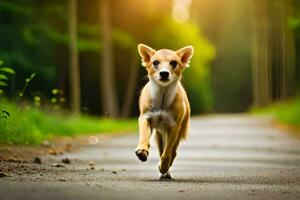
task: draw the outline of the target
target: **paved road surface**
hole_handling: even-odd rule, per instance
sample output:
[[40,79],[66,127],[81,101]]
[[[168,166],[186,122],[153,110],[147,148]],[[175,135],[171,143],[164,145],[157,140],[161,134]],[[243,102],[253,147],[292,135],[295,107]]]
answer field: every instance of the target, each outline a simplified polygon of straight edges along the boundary
[[[97,145],[91,145],[77,152],[66,154],[56,157],[43,158],[45,163],[36,167],[40,170],[37,174],[14,176],[0,179],[0,199],[63,199],[67,200],[98,199],[153,199],[157,200],[162,199],[227,199],[231,200],[238,199],[300,199],[300,140],[282,130],[274,128],[269,119],[248,117],[244,115],[223,115],[217,116],[194,118],[191,123],[190,138],[180,146],[177,158],[171,171],[174,181],[157,181],[158,173],[157,169],[158,155],[156,147],[152,145],[147,163],[142,163],[133,155],[137,140],[137,135],[122,136],[108,140],[103,140]],[[55,167],[49,167],[50,162],[58,161],[65,157],[71,158],[72,163],[65,168]],[[95,170],[87,169],[90,161],[95,161]]]

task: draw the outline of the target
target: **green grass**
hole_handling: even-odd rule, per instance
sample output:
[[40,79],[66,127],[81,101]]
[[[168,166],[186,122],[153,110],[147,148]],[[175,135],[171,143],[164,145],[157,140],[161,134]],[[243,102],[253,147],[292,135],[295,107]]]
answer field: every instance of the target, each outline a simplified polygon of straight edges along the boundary
[[273,115],[278,121],[294,127],[300,128],[300,99],[299,97],[290,101],[282,103],[278,103],[266,108],[261,109],[257,110],[254,110],[254,113],[269,114]]
[[48,113],[34,107],[26,106],[22,108],[1,99],[0,104],[0,109],[8,111],[10,116],[6,118],[3,118],[3,112],[0,116],[0,134],[0,143],[11,144],[31,144],[29,145],[40,144],[44,139],[49,139],[55,136],[72,136],[80,134],[105,133],[128,132],[135,132],[137,129],[137,120],[116,120],[92,117],[88,116],[82,116],[78,117],[60,114],[58,113]]

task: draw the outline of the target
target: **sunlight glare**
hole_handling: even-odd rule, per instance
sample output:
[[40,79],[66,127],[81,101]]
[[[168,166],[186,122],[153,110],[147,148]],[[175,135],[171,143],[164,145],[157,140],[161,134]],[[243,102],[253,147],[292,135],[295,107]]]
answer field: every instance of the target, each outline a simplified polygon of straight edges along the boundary
[[92,145],[95,145],[99,143],[99,139],[95,136],[91,136],[89,139],[89,143]]
[[192,3],[192,0],[174,0],[173,2],[172,15],[175,21],[181,22],[185,22],[186,21],[190,18],[189,9]]

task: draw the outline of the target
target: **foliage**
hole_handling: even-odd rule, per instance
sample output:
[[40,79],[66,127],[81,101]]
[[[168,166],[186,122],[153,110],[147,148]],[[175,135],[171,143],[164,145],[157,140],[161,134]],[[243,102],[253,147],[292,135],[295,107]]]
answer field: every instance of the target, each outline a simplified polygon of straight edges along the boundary
[[[24,78],[33,72],[38,73],[40,81],[43,80],[44,84],[39,86],[43,89],[49,89],[49,87],[53,82],[55,78],[55,58],[54,54],[48,52],[55,52],[55,45],[47,35],[46,35],[44,30],[49,29],[54,26],[53,20],[48,20],[50,15],[57,11],[53,9],[54,3],[49,5],[49,7],[42,6],[29,0],[28,2],[20,0],[14,1],[9,1],[5,0],[0,2],[0,24],[1,28],[0,51],[1,58],[9,65],[14,67],[19,72],[13,82],[15,87],[20,88],[24,84],[17,81]],[[37,88],[38,84],[33,82],[33,88]],[[60,19],[59,12],[54,15]]]
[[21,92],[19,93],[19,97],[23,97],[24,94],[30,82],[32,81],[36,74],[34,73],[32,73],[29,77],[25,79],[25,83],[23,87]]
[[[60,136],[67,135],[71,136],[77,134],[90,133],[113,132],[120,131],[124,132],[134,131],[136,126],[134,121],[126,120],[120,121],[96,118],[85,116],[81,116],[79,117],[64,115],[56,111],[61,110],[61,106],[65,101],[63,95],[63,91],[58,89],[52,89],[50,103],[51,106],[45,105],[44,106],[48,107],[48,112],[43,111],[40,109],[41,103],[41,97],[36,94],[33,98],[34,107],[28,104],[26,106],[16,105],[23,103],[21,100],[28,86],[35,77],[35,72],[26,78],[22,90],[18,94],[17,99],[13,103],[3,99],[5,98],[0,99],[0,143],[19,144],[40,144],[44,139],[48,139],[54,136]],[[11,68],[4,67],[0,69],[0,81],[4,81],[2,87],[5,87],[8,80],[7,74],[16,74]],[[0,65],[4,64],[1,60]]]
[[0,95],[2,95],[4,91],[3,89],[9,84],[7,84],[8,80],[8,76],[10,75],[14,75],[15,73],[16,72],[12,69],[8,67],[2,67],[2,66],[4,62],[1,59],[0,62]]
[[[60,0],[47,0],[43,1],[31,0],[1,0],[0,5],[0,59],[4,60],[8,66],[12,66],[17,73],[8,84],[5,91],[7,98],[15,95],[16,88],[23,88],[25,79],[33,74],[38,74],[30,82],[30,91],[20,93],[25,99],[33,99],[35,107],[39,107],[46,98],[57,110],[69,105],[69,92],[70,88],[69,81],[69,57],[68,46],[69,42],[68,23],[68,1]],[[185,73],[183,81],[190,97],[192,108],[194,114],[209,110],[212,101],[210,93],[209,77],[210,75],[208,66],[210,61],[214,56],[214,47],[204,39],[198,25],[191,23],[177,23],[166,17],[170,16],[170,12],[156,12],[161,3],[157,1],[134,2],[122,1],[111,2],[111,16],[114,64],[118,96],[124,96],[127,91],[127,84],[122,84],[129,79],[133,64],[137,66],[138,55],[136,49],[137,43],[144,42],[157,48],[168,48],[177,49],[185,45],[193,45],[196,51],[190,67]],[[100,93],[98,88],[102,46],[101,39],[101,26],[99,22],[99,1],[94,1],[87,3],[83,1],[78,1],[78,41],[77,45],[80,55],[80,73],[82,96],[82,101],[85,108],[94,114],[101,114],[105,112],[98,107],[101,102]],[[54,88],[65,91],[64,95],[59,94],[57,96],[50,92]],[[141,80],[136,88],[135,94],[144,83]],[[141,78],[144,72],[140,67],[138,73]],[[119,98],[119,105],[123,105],[124,98]],[[127,15],[133,10],[137,11],[135,15]],[[135,107],[131,107],[132,113],[137,112]],[[172,2],[164,3],[166,9]],[[145,7],[145,9],[137,9],[137,5]],[[137,101],[138,95],[133,100]]]
[[289,17],[287,20],[288,26],[292,28],[293,29],[297,30],[300,26],[300,19],[296,17]]
[[[54,136],[72,136],[78,134],[104,133],[125,132],[132,132],[136,131],[136,120],[115,120],[84,116],[78,117],[65,115],[57,113],[50,113],[44,112],[38,108],[29,106],[20,107],[1,99],[0,104],[2,107],[0,113],[0,143],[17,144],[40,144],[43,140],[48,139]],[[9,114],[5,113],[9,110]]]
[[273,105],[262,109],[252,111],[255,113],[264,114],[269,114],[273,116],[279,121],[288,125],[294,126],[300,128],[300,97],[298,97],[288,102],[278,103]]
[[[48,91],[55,87],[56,81],[59,75],[57,73],[60,65],[58,57],[61,52],[66,52],[69,41],[69,36],[67,26],[68,21],[67,8],[67,1],[56,0],[40,2],[33,0],[24,1],[25,0],[4,0],[0,2],[0,25],[1,29],[0,38],[0,53],[1,57],[8,65],[13,66],[19,72],[13,82],[13,87],[20,88],[24,83],[19,81],[33,73],[40,75],[31,83],[33,91],[38,90],[43,92]],[[98,43],[99,34],[99,30],[90,24],[81,23],[79,26],[79,32],[78,49],[82,52],[98,52],[102,46]],[[10,90],[15,90],[11,86]],[[45,84],[38,84],[41,82]]]
[[125,49],[135,49],[136,41],[131,34],[119,28],[115,28],[113,31],[113,39],[116,44],[121,47]]
[[275,112],[277,119],[280,121],[290,125],[300,127],[300,100],[299,98],[293,101],[282,105],[277,108]]
[[201,31],[197,25],[193,23],[179,23],[174,21],[170,19],[166,19],[161,25],[162,26],[157,28],[162,31],[157,31],[154,36],[153,43],[156,48],[170,48],[175,50],[183,47],[187,45],[192,45],[195,50],[194,55],[191,61],[190,67],[184,72],[183,79],[183,83],[186,88],[189,95],[192,107],[192,112],[197,113],[204,112],[209,110],[211,106],[212,102],[212,98],[210,92],[209,78],[210,74],[209,63],[215,56],[215,50],[213,46],[202,36]]

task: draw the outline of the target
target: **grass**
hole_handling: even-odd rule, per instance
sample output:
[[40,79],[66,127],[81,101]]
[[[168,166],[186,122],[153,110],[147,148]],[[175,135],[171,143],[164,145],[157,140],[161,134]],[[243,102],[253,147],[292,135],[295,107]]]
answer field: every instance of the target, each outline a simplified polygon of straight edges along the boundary
[[278,121],[293,127],[300,128],[300,99],[299,97],[290,101],[282,103],[278,103],[266,108],[261,109],[257,110],[254,110],[254,113],[270,114],[274,116]]
[[[130,132],[135,132],[137,129],[137,124],[136,120],[116,120],[92,117],[88,116],[82,116],[78,117],[60,114],[58,113],[48,113],[37,108],[28,106],[20,107],[6,101],[2,100],[0,102],[0,143],[11,144],[24,144],[33,145],[42,143],[46,139],[50,139],[56,136],[72,136],[80,134],[103,133]],[[9,116],[5,118],[8,114],[1,112],[4,110],[8,112]]]

